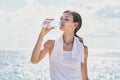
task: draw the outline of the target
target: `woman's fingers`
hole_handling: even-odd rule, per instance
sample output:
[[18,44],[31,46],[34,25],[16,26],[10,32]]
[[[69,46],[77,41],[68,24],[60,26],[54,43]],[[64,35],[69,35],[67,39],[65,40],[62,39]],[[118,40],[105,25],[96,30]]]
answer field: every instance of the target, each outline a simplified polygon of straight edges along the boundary
[[43,27],[41,33],[41,34],[45,35],[50,31],[55,28],[53,27]]
[[49,23],[55,19],[46,19],[43,21],[43,25],[49,26],[47,25],[51,24]]

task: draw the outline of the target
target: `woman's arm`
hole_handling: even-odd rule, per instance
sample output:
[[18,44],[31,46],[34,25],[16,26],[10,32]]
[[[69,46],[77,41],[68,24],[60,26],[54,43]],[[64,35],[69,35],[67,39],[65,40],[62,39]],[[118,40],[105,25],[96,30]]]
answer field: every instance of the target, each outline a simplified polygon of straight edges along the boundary
[[84,48],[84,63],[82,63],[81,70],[81,74],[82,80],[90,80],[88,79],[87,66],[87,61],[88,53],[88,49],[86,45]]
[[51,41],[47,41],[45,44],[43,49],[41,51],[41,47],[43,40],[44,36],[52,29],[54,28],[49,28],[51,29],[47,28],[42,28],[41,32],[39,36],[36,44],[33,50],[31,58],[31,62],[34,64],[38,63],[42,58],[43,60],[43,56],[44,58],[47,53],[48,53],[51,46],[49,46],[50,42]]

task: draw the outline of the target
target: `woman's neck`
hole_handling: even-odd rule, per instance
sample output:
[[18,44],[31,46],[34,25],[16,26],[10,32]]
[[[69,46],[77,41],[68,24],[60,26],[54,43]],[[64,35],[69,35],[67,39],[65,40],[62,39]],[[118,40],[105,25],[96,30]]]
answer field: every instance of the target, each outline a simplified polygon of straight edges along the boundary
[[74,34],[63,34],[63,39],[64,43],[69,44],[74,42]]

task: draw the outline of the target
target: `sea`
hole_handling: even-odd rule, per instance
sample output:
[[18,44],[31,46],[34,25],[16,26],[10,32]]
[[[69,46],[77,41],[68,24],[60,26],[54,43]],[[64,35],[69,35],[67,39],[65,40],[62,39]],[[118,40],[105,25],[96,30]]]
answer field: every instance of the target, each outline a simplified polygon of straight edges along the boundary
[[[37,64],[33,64],[30,62],[30,58],[32,53],[32,50],[0,50],[0,80],[50,80],[49,67],[49,59],[48,55],[40,62]],[[100,50],[94,49],[96,50],[91,50],[88,54],[88,61],[87,65],[88,73],[89,80],[120,80],[120,51],[115,51],[107,50],[109,51],[104,50]]]

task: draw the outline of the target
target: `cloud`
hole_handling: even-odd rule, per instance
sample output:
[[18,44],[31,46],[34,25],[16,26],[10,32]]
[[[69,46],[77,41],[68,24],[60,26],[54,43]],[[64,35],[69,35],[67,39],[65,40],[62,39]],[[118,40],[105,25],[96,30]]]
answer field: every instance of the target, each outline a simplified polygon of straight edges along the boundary
[[19,0],[21,1],[15,0],[0,0],[0,9],[4,9],[8,11],[14,11],[21,8],[22,7],[26,6],[24,5],[26,4],[24,0]]
[[100,11],[96,12],[96,14],[100,19],[100,17],[104,18],[108,18],[106,19],[111,18],[119,18],[120,20],[120,6],[116,7],[110,6],[112,5],[107,5],[107,6],[101,9]]
[[[119,32],[120,28],[118,24],[119,24],[120,20],[115,18],[111,18],[111,16],[116,15],[119,13],[118,4],[117,2],[117,6],[115,1],[101,0],[103,1],[94,0],[90,1],[86,0],[75,0],[77,1],[70,0],[72,1],[67,0],[63,1],[59,1],[51,0],[53,2],[38,0],[25,0],[22,2],[21,0],[20,7],[14,10],[12,10],[13,7],[9,7],[11,4],[7,5],[9,8],[7,9],[4,7],[0,8],[0,45],[1,43],[0,48],[5,47],[3,48],[11,47],[15,48],[13,47],[24,48],[31,47],[33,48],[41,29],[42,25],[42,21],[46,18],[53,17],[59,19],[59,18],[62,14],[63,11],[68,9],[77,11],[78,12],[82,15],[83,20],[83,24],[81,29],[79,33],[77,34],[83,34],[81,35],[85,37],[87,43],[90,45],[93,44],[88,41],[92,41],[94,38],[95,40],[97,39],[94,44],[98,44],[93,47],[99,46],[98,47],[102,47],[102,45],[100,46],[98,45],[100,45],[98,41],[99,41],[106,36],[108,36],[105,38],[111,38],[111,36],[117,36],[115,37],[116,39],[118,35],[119,37]],[[52,38],[51,35],[54,36],[55,36],[58,34],[53,31],[54,34],[50,33],[47,37]],[[113,7],[111,9],[110,7],[108,13],[106,8],[108,4]],[[99,11],[104,11],[102,15],[100,13],[99,15],[95,13],[101,12]],[[101,17],[108,16],[104,18],[106,19],[101,18],[100,20],[99,16]],[[18,4],[20,2],[13,2],[16,4],[16,3]],[[16,7],[18,6],[16,5],[15,5],[13,6]],[[99,40],[98,37],[95,36],[99,36]],[[8,4],[7,2],[5,5]],[[21,4],[24,3],[24,5]],[[109,17],[109,19],[106,18]],[[105,40],[106,42],[108,41],[106,40]],[[110,14],[109,16],[107,15]],[[114,25],[114,29],[113,27]]]
[[80,5],[85,1],[83,0],[68,0],[60,1],[52,0],[46,1],[42,0],[44,1],[40,0],[37,0],[39,4],[40,5],[49,7],[50,6],[56,6],[60,8],[60,7],[64,6],[65,9],[65,6],[75,6]]
[[[85,10],[90,12],[92,16],[93,15],[97,15],[95,14],[101,12],[101,14],[103,10],[103,15],[106,14],[107,16],[106,12],[108,11],[109,8],[109,10],[108,14],[112,12],[113,11],[116,13],[112,13],[116,15],[119,14],[120,10],[119,7],[120,9],[120,4],[119,6],[120,1],[118,0],[117,1],[117,2],[113,0],[99,0],[101,1],[95,0],[90,0],[92,1],[87,0],[86,1],[83,6],[83,7]],[[105,11],[105,12],[104,13],[104,11]],[[102,17],[102,16],[101,15],[101,17]]]

